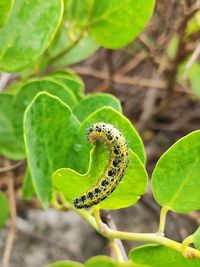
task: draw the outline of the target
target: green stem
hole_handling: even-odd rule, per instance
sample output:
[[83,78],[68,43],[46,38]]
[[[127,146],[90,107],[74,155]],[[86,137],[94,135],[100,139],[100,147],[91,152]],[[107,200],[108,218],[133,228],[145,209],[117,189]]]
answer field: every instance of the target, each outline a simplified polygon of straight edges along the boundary
[[63,194],[61,193],[59,193],[60,197],[62,201],[63,205],[79,214],[82,218],[88,222],[96,231],[100,233],[100,231],[95,219],[89,212],[83,209],[76,209],[74,206],[67,202]]
[[[185,247],[182,244],[173,240],[169,239],[158,233],[136,233],[124,232],[110,229],[108,226],[101,221],[101,226],[99,227],[97,223],[100,217],[99,214],[96,220],[87,210],[77,209],[72,205],[67,202],[62,194],[60,194],[63,204],[67,207],[69,207],[77,213],[84,219],[99,233],[106,238],[110,240],[112,239],[129,240],[141,242],[152,243],[159,244],[170,248],[182,253],[182,249]],[[200,251],[197,250],[193,248],[187,246],[189,244],[186,242],[186,238],[185,243],[187,248],[187,256],[191,256],[190,255],[194,258],[200,258]],[[162,220],[166,217],[166,212],[164,213],[163,211],[163,216],[165,213],[165,215],[162,219]],[[188,242],[191,241],[188,237]],[[96,212],[98,211],[97,209]]]
[[[153,243],[159,244],[170,248],[175,250],[179,252],[182,252],[182,244],[175,241],[162,236],[157,233],[134,233],[126,232],[116,231],[109,229],[104,231],[103,235],[108,238],[117,238],[123,240],[130,240],[142,242]],[[189,247],[187,249],[192,256],[193,254],[193,257],[200,258],[200,251],[197,250]]]
[[99,229],[101,229],[101,227],[103,223],[100,216],[100,210],[98,206],[94,206],[93,208],[93,212],[96,223],[97,224]]
[[54,57],[50,58],[49,63],[49,68],[52,65],[58,60],[64,56],[74,48],[81,40],[83,36],[83,34],[80,34],[80,36],[78,38],[62,51],[56,55]]
[[167,212],[171,209],[170,208],[166,206],[165,206],[163,207],[162,208],[160,214],[160,220],[159,225],[158,234],[162,235],[164,234],[166,219]]
[[124,262],[124,259],[118,244],[117,243],[117,239],[111,239],[110,242],[110,246],[112,250],[115,254],[116,260],[119,262]]
[[190,258],[190,253],[188,253],[189,251],[188,246],[192,243],[194,242],[194,235],[191,235],[189,236],[182,242],[181,251],[184,257],[188,258],[189,256]]

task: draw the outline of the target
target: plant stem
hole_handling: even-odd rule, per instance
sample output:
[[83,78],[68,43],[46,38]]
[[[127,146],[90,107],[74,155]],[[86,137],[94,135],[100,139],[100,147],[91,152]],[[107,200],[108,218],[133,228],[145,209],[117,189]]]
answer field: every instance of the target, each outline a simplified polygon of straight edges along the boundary
[[184,257],[190,257],[190,252],[188,255],[188,245],[189,245],[194,242],[194,235],[191,235],[189,236],[182,242],[181,251]]
[[61,193],[59,193],[61,199],[64,206],[71,210],[75,211],[77,213],[93,227],[96,231],[100,233],[100,231],[95,219],[87,210],[81,209],[77,209],[72,205],[68,202],[66,200],[63,194]]
[[110,246],[115,255],[117,261],[120,262],[124,262],[124,259],[118,244],[117,241],[120,241],[116,239],[111,239],[110,242]]
[[[166,246],[179,252],[182,252],[182,244],[179,243],[175,241],[162,236],[157,233],[134,233],[126,232],[116,231],[109,229],[102,234],[108,238],[117,238],[123,240],[132,240],[142,242],[154,243]],[[197,250],[189,247],[187,247],[187,250],[191,256],[192,255],[195,258],[200,258],[200,251]]]
[[166,206],[165,206],[163,207],[162,208],[160,214],[160,219],[158,233],[159,234],[161,235],[164,234],[165,226],[167,212],[171,209],[170,208]]
[[[158,233],[138,233],[124,232],[110,229],[107,225],[102,222],[98,213],[100,212],[97,208],[95,212],[96,219],[88,211],[81,209],[77,209],[72,205],[67,202],[62,194],[60,194],[62,200],[64,205],[73,210],[77,213],[85,220],[99,233],[106,238],[110,240],[114,239],[127,240],[131,240],[140,242],[153,243],[162,245],[175,250],[181,253],[182,253],[183,249],[183,244],[180,243],[173,240],[169,239]],[[192,239],[188,238],[185,241],[185,250],[187,250],[187,257],[190,258],[200,258],[200,251],[197,250],[188,246],[188,243],[189,245],[191,240]],[[167,209],[165,209],[165,213],[163,210],[163,216],[162,220],[166,217]],[[100,227],[97,225],[100,223]],[[98,220],[98,224],[97,223]]]
[[54,57],[50,58],[49,62],[49,66],[53,65],[55,62],[61,58],[70,51],[79,43],[82,38],[83,35],[81,33],[80,36],[73,42],[67,47],[62,51],[56,55]]
[[96,207],[93,207],[93,211],[94,217],[99,229],[101,229],[101,227],[103,223],[100,216],[100,210],[98,206],[94,206]]

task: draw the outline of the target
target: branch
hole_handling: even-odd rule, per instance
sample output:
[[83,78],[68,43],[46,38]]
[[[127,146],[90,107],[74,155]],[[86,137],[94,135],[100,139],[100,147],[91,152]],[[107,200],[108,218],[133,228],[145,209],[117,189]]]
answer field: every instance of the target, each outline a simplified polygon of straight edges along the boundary
[[[85,210],[79,209],[77,209],[72,205],[67,202],[64,197],[63,194],[60,194],[63,204],[64,205],[68,208],[70,208],[80,215],[83,219],[87,221],[96,231],[106,238],[110,240],[114,239],[127,240],[131,240],[140,242],[153,243],[162,245],[170,248],[182,253],[182,244],[173,240],[167,238],[162,235],[164,234],[154,233],[136,233],[126,232],[114,230],[110,228],[106,224],[102,222],[100,217],[97,213],[98,209],[96,209],[95,213],[95,219],[91,214],[91,213]],[[200,258],[200,251],[190,247],[186,247],[187,251],[187,257],[190,258]]]

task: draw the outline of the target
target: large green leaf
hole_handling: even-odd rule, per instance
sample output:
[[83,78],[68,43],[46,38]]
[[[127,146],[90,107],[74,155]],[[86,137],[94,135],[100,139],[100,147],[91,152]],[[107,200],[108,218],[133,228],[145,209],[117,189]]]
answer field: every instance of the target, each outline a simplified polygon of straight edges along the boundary
[[80,263],[73,261],[59,261],[54,263],[53,263],[49,265],[44,266],[46,267],[83,267],[85,266]]
[[32,1],[20,0],[16,0],[13,8],[12,13],[4,27],[0,28],[0,69],[11,72],[20,70],[38,59],[47,47],[52,40],[60,24],[62,18],[63,8],[63,0],[54,0],[48,1],[38,0]]
[[69,166],[68,156],[70,153],[72,144],[74,141],[74,136],[79,126],[79,122],[73,114],[67,105],[58,98],[47,93],[43,92],[38,94],[25,112],[24,125],[24,135],[29,168],[37,195],[44,207],[48,206],[50,200],[52,187],[51,174],[57,169],[62,167]]
[[139,35],[144,28],[147,23],[152,15],[155,3],[155,0],[148,0],[150,1],[142,0],[126,0],[122,1],[114,0],[88,0],[90,1],[84,0],[81,1],[77,0],[68,0],[68,17],[72,28],[77,29],[78,27],[84,30],[88,30],[91,34],[99,43],[105,47],[115,49],[120,48],[124,46],[130,42]]
[[130,253],[130,257],[133,262],[135,265],[133,266],[146,267],[195,267],[199,267],[200,265],[200,259],[187,259],[182,256],[182,254],[172,249],[163,246],[155,245],[151,244],[153,245],[145,245],[132,250]]
[[2,155],[8,158],[15,160],[23,159],[25,156],[24,148],[23,145],[23,141],[17,140],[19,139],[15,136],[12,118],[12,110],[13,96],[11,95],[4,94],[0,94],[0,155]]
[[170,209],[176,212],[188,212],[200,209],[200,196],[199,192],[200,184],[200,168],[199,170],[200,162],[200,131],[195,131],[186,136],[178,141],[170,148],[164,153],[157,163],[152,176],[152,187],[154,196],[157,202],[162,206],[166,206]]
[[[53,175],[53,183],[54,187],[57,191],[62,192],[67,200],[72,204],[74,198],[78,197],[83,191],[91,187],[95,182],[102,174],[108,162],[109,153],[105,147],[101,144],[97,144],[95,148],[91,154],[90,165],[88,170],[86,174],[82,175],[78,173],[71,169],[65,168],[57,170]],[[124,208],[134,204],[136,202],[137,202],[141,195],[145,193],[147,185],[147,174],[143,165],[139,159],[136,154],[129,150],[129,163],[127,168],[126,168],[124,176],[113,193],[105,200],[98,204],[99,207],[105,209],[115,209]]]
[[7,198],[4,193],[0,191],[0,228],[2,228],[6,222],[8,218],[9,214],[9,206]]
[[105,107],[100,109],[93,113],[84,120],[81,125],[76,135],[75,143],[70,155],[71,159],[70,158],[72,168],[77,171],[81,173],[85,173],[87,171],[89,163],[89,155],[92,145],[87,141],[86,134],[87,130],[93,123],[100,122],[104,122],[109,123],[117,127],[122,133],[126,139],[128,143],[128,145],[137,155],[144,164],[145,160],[145,156],[143,144],[141,139],[138,133],[129,120],[120,113],[110,107]]
[[0,28],[6,23],[10,15],[14,2],[14,0],[1,0],[0,3]]
[[116,110],[120,112],[122,112],[120,101],[112,95],[108,94],[98,93],[99,94],[90,95],[81,101],[80,101],[78,105],[74,107],[73,112],[77,117],[80,121],[82,121],[88,116],[95,111],[103,107],[108,106],[109,106]]
[[93,257],[86,261],[85,264],[86,267],[118,267],[119,265],[119,264],[110,258],[106,256],[97,256]]
[[64,85],[57,82],[50,78],[42,78],[44,79],[30,81],[24,85],[15,97],[14,99],[13,108],[13,122],[15,127],[15,131],[17,136],[22,139],[23,137],[23,118],[25,110],[27,107],[31,102],[36,95],[36,94],[40,92],[45,91],[49,93],[58,97],[70,107],[74,107],[77,103],[77,101],[73,93],[69,88]]

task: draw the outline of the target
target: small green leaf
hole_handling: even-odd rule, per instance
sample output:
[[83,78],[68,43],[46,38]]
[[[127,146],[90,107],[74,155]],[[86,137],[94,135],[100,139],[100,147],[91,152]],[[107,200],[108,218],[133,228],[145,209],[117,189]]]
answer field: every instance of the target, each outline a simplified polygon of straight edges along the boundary
[[188,73],[188,78],[191,84],[193,90],[195,94],[199,97],[200,97],[200,78],[199,80],[200,74],[200,64],[198,63],[194,63],[191,67]]
[[118,267],[119,265],[119,264],[110,258],[106,256],[96,256],[91,258],[85,262],[85,267]]
[[192,17],[187,24],[186,33],[187,38],[188,36],[197,32],[200,30],[200,11],[199,11],[195,13]]
[[0,28],[6,24],[11,12],[12,8],[13,8],[14,0],[1,0],[0,3]]
[[195,248],[198,248],[196,249],[200,250],[200,227],[198,227],[198,228],[193,235]]
[[179,38],[180,39],[178,35],[177,34],[173,36],[170,41],[167,49],[168,57],[169,55],[170,60],[173,60],[175,57],[176,56],[179,42]]
[[0,228],[2,228],[5,224],[8,218],[9,214],[9,206],[7,198],[4,193],[0,191]]
[[60,70],[62,71],[58,71],[51,74],[51,78],[52,76],[56,81],[64,83],[65,85],[66,86],[72,90],[78,101],[84,97],[84,84],[80,77],[74,73],[70,71]]
[[46,267],[83,267],[85,266],[80,263],[73,261],[59,261],[54,263],[53,263],[49,265],[44,266]]
[[145,156],[144,147],[141,139],[138,133],[129,120],[120,113],[110,107],[104,107],[91,114],[83,121],[76,135],[74,147],[71,151],[70,160],[72,168],[77,171],[81,173],[85,173],[87,171],[89,163],[89,156],[92,145],[88,142],[86,137],[87,129],[94,123],[100,122],[104,122],[109,123],[117,127],[122,133],[126,139],[128,145],[137,155],[144,164],[145,162]]
[[11,95],[4,94],[0,94],[0,155],[2,155],[8,158],[15,160],[19,160],[24,158],[25,157],[25,153],[23,145],[23,141],[17,140],[19,139],[15,136],[12,118],[12,110],[13,96]]
[[200,131],[194,131],[183,138],[179,140],[170,148],[164,153],[157,163],[152,176],[152,187],[154,196],[157,202],[162,206],[166,206],[170,209],[176,212],[188,212],[200,209],[200,196],[199,192],[200,184],[200,174],[199,170],[200,162]]
[[77,130],[79,126],[79,122],[73,114],[67,105],[58,98],[47,93],[43,92],[38,94],[26,110],[24,120],[24,134],[26,150],[30,172],[32,177],[35,190],[39,199],[44,207],[48,206],[51,196],[52,185],[51,180],[51,174],[58,168],[69,166],[69,160],[68,160],[72,145],[74,141],[74,134]]
[[81,2],[78,0],[69,0],[68,3],[68,16],[71,27],[75,29],[79,28],[84,30],[88,30],[95,39],[102,45],[107,48],[116,49],[123,47],[129,43],[140,34],[148,22],[153,12],[155,4],[155,0],[139,0],[126,0],[122,1],[114,0],[96,0],[92,1],[82,0]]
[[24,176],[23,185],[22,192],[22,196],[24,200],[31,200],[35,193],[35,191],[33,185],[32,180],[29,169],[27,168]]
[[118,111],[121,113],[122,111],[121,105],[119,100],[112,95],[110,94],[97,93],[99,94],[90,95],[85,98],[81,101],[80,101],[78,105],[74,107],[73,112],[77,117],[80,121],[82,121],[88,116],[92,113],[101,108],[106,106],[110,107],[109,106]]
[[162,246],[153,244],[148,244],[150,245],[146,245],[133,249],[129,254],[130,258],[136,266],[143,267],[195,267],[199,267],[200,265],[200,259],[188,259],[183,257],[182,254],[174,250],[167,247]]
[[40,92],[45,91],[49,93],[58,97],[70,107],[74,107],[77,103],[77,101],[72,91],[67,87],[66,86],[59,83],[50,78],[44,78],[40,80],[34,80],[29,82],[24,85],[15,97],[14,99],[13,108],[13,121],[15,129],[16,134],[19,138],[23,139],[23,119],[24,113],[27,107],[31,102],[36,95]]
[[[53,175],[53,185],[56,190],[63,193],[67,201],[68,201],[72,204],[74,198],[78,197],[83,191],[91,187],[102,174],[108,162],[108,149],[101,144],[97,144],[95,148],[91,154],[90,165],[88,170],[86,174],[82,175],[74,171],[75,170],[65,168],[57,170]],[[126,168],[124,176],[113,193],[105,200],[98,204],[99,207],[105,209],[115,209],[124,208],[132,205],[137,202],[141,195],[145,193],[147,185],[147,174],[143,165],[139,159],[136,154],[129,150],[129,163],[127,168]]]
[[0,30],[0,69],[5,71],[12,72],[17,71],[23,69],[39,58],[52,40],[60,24],[62,18],[63,8],[63,0],[53,0],[49,1],[39,0],[32,1],[20,0],[15,1],[11,16],[10,15],[8,22]]

